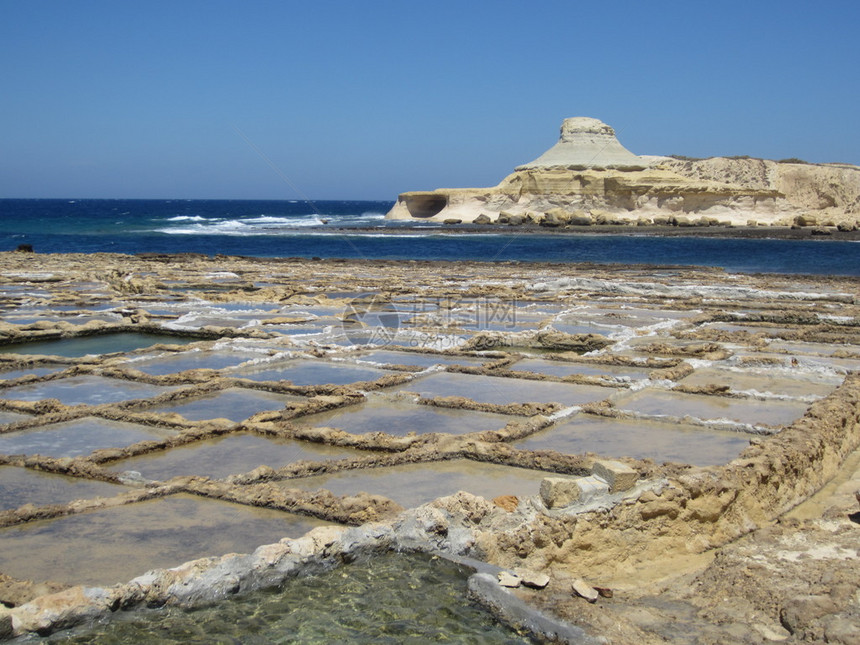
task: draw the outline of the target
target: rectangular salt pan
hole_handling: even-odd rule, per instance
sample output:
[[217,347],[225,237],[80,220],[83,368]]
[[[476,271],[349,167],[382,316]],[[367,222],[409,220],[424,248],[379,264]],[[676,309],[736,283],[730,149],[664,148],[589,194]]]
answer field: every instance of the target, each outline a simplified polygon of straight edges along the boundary
[[259,545],[276,542],[283,537],[298,537],[324,522],[313,518],[186,495],[174,496],[47,520],[43,520],[0,529],[0,571],[15,578],[89,585],[108,585],[127,581],[151,569],[173,567],[192,559],[223,554],[252,552]]
[[400,352],[385,350],[380,350],[355,357],[357,360],[375,363],[383,365],[403,365],[416,366],[424,368],[436,365],[468,365],[479,366],[492,359],[476,357],[460,356],[451,356],[410,352]]
[[532,358],[520,360],[507,368],[511,370],[532,372],[559,377],[574,375],[593,376],[606,376],[626,380],[632,380],[647,379],[651,370],[647,368],[617,365],[606,365],[591,363],[580,363],[546,360]]
[[10,380],[26,376],[43,376],[61,371],[67,368],[65,366],[55,365],[53,366],[43,366],[13,370],[0,373],[0,379]]
[[71,406],[83,404],[98,405],[136,399],[147,399],[176,388],[164,387],[130,381],[120,380],[91,375],[86,376],[78,376],[18,386],[0,391],[0,398],[27,401],[37,401],[52,398],[57,399],[65,405]]
[[478,402],[495,404],[524,403],[528,402],[541,403],[555,402],[567,406],[599,401],[608,397],[613,393],[613,389],[594,386],[510,378],[472,375],[446,372],[433,374],[400,386],[396,389],[417,393],[425,397],[438,397],[459,396],[468,398]]
[[119,352],[127,352],[161,343],[182,345],[197,341],[199,339],[163,334],[144,334],[129,332],[106,334],[64,339],[33,342],[11,345],[0,346],[0,353],[36,354],[69,357],[80,357],[92,354],[101,354]]
[[612,419],[581,414],[515,443],[516,448],[531,450],[550,450],[565,454],[580,454],[591,452],[601,456],[615,458],[627,456],[639,459],[651,459],[659,463],[670,461],[700,466],[719,465],[727,463],[737,457],[749,444],[749,436],[734,431],[720,431],[684,424],[665,423],[646,420]]
[[229,351],[219,352],[204,352],[187,351],[177,354],[156,357],[151,359],[130,361],[123,365],[151,375],[165,375],[193,369],[210,369],[217,370],[238,365],[254,358],[259,358],[259,354],[233,352]]
[[209,395],[176,402],[170,405],[150,409],[155,412],[170,412],[177,413],[190,421],[199,421],[220,418],[224,418],[236,422],[242,421],[259,412],[282,410],[288,402],[306,402],[302,397],[241,388],[229,388]]
[[31,418],[28,415],[11,412],[4,411],[0,410],[0,424],[9,424],[15,422],[20,421]]
[[502,429],[512,418],[504,415],[461,410],[456,410],[416,404],[411,402],[376,398],[365,403],[296,419],[296,423],[301,425],[324,426],[334,427],[355,434],[382,432],[396,436],[404,436],[410,433],[422,434],[427,433],[438,433],[461,434]]
[[175,433],[169,430],[90,417],[73,421],[51,424],[17,432],[0,434],[0,454],[38,454],[54,457],[74,457],[87,455],[97,449],[125,447],[141,441],[162,439]]
[[704,368],[697,370],[679,382],[684,385],[701,386],[713,384],[730,386],[732,390],[737,392],[754,391],[761,393],[770,393],[795,397],[824,397],[831,393],[842,381],[841,377],[828,377],[810,375],[806,378],[799,370],[795,370],[796,378],[784,375],[753,373],[746,371],[735,371],[712,368]]
[[451,495],[462,490],[491,499],[501,495],[530,496],[538,494],[541,480],[551,474],[541,471],[461,459],[457,460],[403,465],[348,471],[299,479],[286,480],[281,483],[283,488],[298,488],[304,490],[326,489],[337,495],[353,495],[361,491],[385,496],[406,507],[415,507],[441,497]]
[[288,439],[269,438],[243,433],[208,440],[123,460],[112,465],[109,469],[117,472],[128,471],[138,471],[145,479],[165,481],[177,476],[199,475],[217,479],[248,472],[262,465],[277,469],[301,460],[322,461],[371,454],[349,449]]
[[41,472],[31,469],[8,466],[0,466],[0,511],[15,509],[25,504],[40,506],[69,503],[74,500],[114,496],[127,490],[122,486],[115,484]]
[[809,404],[795,401],[743,399],[715,396],[686,394],[649,388],[619,396],[614,402],[616,408],[652,415],[679,417],[689,416],[708,421],[726,420],[738,423],[755,425],[778,426],[789,424],[804,414]]
[[363,381],[373,381],[392,372],[374,368],[361,366],[338,364],[319,361],[296,361],[274,367],[264,368],[252,371],[236,372],[236,376],[257,381],[280,381],[285,380],[299,386],[321,385],[325,384],[342,385]]

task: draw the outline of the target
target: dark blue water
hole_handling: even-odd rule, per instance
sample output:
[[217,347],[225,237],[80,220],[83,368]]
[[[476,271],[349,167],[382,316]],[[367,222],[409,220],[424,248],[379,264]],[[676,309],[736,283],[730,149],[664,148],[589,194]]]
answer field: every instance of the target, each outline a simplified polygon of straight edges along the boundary
[[385,221],[383,217],[393,202],[343,201],[107,200],[6,200],[0,200],[0,250],[11,250],[22,244],[31,244],[37,252],[193,253],[280,257],[508,261],[592,262],[611,264],[636,264],[649,263],[722,267],[730,271],[860,275],[860,243],[844,241],[744,239],[577,234],[524,234],[515,230],[495,229],[486,233],[450,233],[435,225]]

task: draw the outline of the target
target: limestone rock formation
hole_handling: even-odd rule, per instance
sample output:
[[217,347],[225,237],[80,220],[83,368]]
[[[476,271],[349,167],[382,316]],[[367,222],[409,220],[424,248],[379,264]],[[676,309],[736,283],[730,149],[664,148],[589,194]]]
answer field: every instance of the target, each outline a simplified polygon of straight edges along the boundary
[[793,160],[781,162],[747,158],[714,158],[698,160],[636,155],[623,147],[610,126],[594,118],[575,117],[563,120],[559,141],[535,160],[519,167],[494,188],[442,189],[402,193],[387,217],[393,219],[472,222],[505,224],[536,223],[553,228],[561,226],[674,224],[688,226],[737,225],[776,225],[841,226],[840,230],[854,230],[860,220],[860,167],[844,164],[810,164]]

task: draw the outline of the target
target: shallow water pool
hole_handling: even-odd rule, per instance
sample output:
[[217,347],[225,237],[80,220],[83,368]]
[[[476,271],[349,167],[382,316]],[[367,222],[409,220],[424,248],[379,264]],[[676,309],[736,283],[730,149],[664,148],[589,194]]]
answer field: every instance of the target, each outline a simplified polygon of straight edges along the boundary
[[219,478],[247,472],[261,465],[266,465],[276,469],[300,460],[321,461],[370,454],[349,449],[289,439],[269,438],[243,433],[203,441],[150,454],[143,455],[120,461],[109,468],[114,471],[125,471],[130,470],[139,472],[147,479],[164,481],[176,476],[195,475]]
[[704,420],[726,420],[746,424],[777,426],[789,424],[804,414],[809,404],[796,401],[772,400],[767,401],[692,394],[646,388],[637,392],[621,394],[614,402],[617,408],[652,415],[679,417],[689,416]]
[[239,387],[226,389],[209,395],[185,400],[164,407],[150,408],[154,412],[174,412],[191,421],[199,421],[218,418],[224,418],[236,422],[242,421],[257,413],[282,409],[289,402],[304,402],[303,397],[248,389]]
[[702,427],[637,419],[633,420],[605,418],[586,414],[579,414],[568,420],[514,443],[517,448],[532,450],[551,450],[566,454],[578,454],[592,452],[602,456],[615,458],[628,456],[640,459],[652,459],[659,463],[669,461],[704,466],[725,464],[738,456],[749,444],[749,436],[737,432],[710,430]]
[[84,404],[95,405],[118,402],[135,399],[146,399],[176,389],[175,387],[165,387],[131,381],[114,379],[93,375],[85,375],[28,384],[0,390],[0,398],[27,401],[36,401],[53,398],[68,406]]
[[92,354],[102,354],[118,352],[127,352],[161,343],[165,344],[182,345],[198,341],[200,338],[191,338],[165,334],[145,334],[129,332],[104,334],[73,338],[59,339],[0,346],[0,353],[31,354],[37,354],[68,357],[80,357]]
[[91,643],[97,645],[128,645],[147,644],[176,645],[188,643],[273,644],[354,643],[367,645],[435,642],[506,645],[531,641],[496,623],[489,613],[467,599],[467,581],[470,569],[443,559],[417,554],[386,554],[357,561],[323,573],[289,580],[279,589],[260,591],[195,610],[165,608],[116,614],[110,624],[85,631],[55,635],[47,642]]
[[556,402],[568,406],[603,400],[610,396],[615,390],[611,388],[596,386],[510,378],[444,372],[432,374],[397,387],[399,391],[415,392],[425,397],[439,397],[456,396],[465,397],[478,402],[495,404],[524,403],[528,402],[541,403]]
[[502,429],[512,418],[505,415],[462,410],[455,410],[415,404],[410,401],[390,400],[377,397],[369,399],[366,403],[304,417],[295,421],[298,425],[327,426],[334,427],[355,434],[382,432],[396,436],[404,436],[412,432],[419,434],[436,432],[440,433],[459,434]]
[[163,439],[176,433],[171,430],[92,417],[87,417],[77,420],[52,424],[0,435],[0,454],[38,454],[54,457],[74,457],[87,455],[99,448],[121,448],[141,441]]
[[542,471],[461,459],[456,460],[409,464],[349,471],[281,481],[279,485],[285,489],[296,488],[304,490],[326,489],[337,495],[353,495],[361,491],[385,496],[406,507],[415,507],[441,497],[451,495],[461,490],[490,499],[503,495],[528,496],[538,494],[541,480],[553,474]]
[[58,504],[64,504],[77,499],[87,499],[98,497],[114,496],[126,490],[123,486],[115,484],[41,472],[32,469],[9,466],[0,466],[0,511],[14,509],[29,503],[39,506]]
[[261,369],[236,372],[236,376],[256,381],[276,381],[287,380],[298,386],[321,385],[325,384],[342,385],[362,381],[373,381],[392,372],[375,368],[319,361],[301,360]]
[[17,578],[38,581],[52,580],[70,584],[107,585],[126,581],[153,568],[176,566],[191,559],[234,552],[250,553],[259,545],[276,542],[283,537],[299,537],[312,528],[326,524],[320,520],[299,515],[181,494],[168,497],[46,520],[41,520],[0,529],[0,571]]

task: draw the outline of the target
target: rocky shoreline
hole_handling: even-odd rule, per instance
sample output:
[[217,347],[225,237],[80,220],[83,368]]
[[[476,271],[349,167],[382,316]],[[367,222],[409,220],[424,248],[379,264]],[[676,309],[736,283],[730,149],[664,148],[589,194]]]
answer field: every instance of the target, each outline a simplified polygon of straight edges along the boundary
[[422,226],[411,228],[334,227],[330,229],[350,233],[365,231],[375,234],[412,234],[417,236],[429,234],[452,234],[493,232],[501,234],[577,235],[596,236],[622,235],[626,237],[646,236],[665,237],[701,237],[735,239],[769,239],[826,241],[831,240],[854,241],[860,240],[860,229],[841,230],[834,226],[741,226],[699,225],[692,226],[658,225],[640,226],[626,224],[608,225],[593,224],[583,225],[546,226],[539,223],[512,225],[496,222],[481,223],[461,222],[444,222],[440,225]]
[[534,224],[547,227],[634,226],[641,228],[669,226],[704,228],[713,226],[736,227],[811,227],[818,234],[826,235],[830,230],[856,231],[860,225],[860,167],[842,163],[812,164],[795,158],[775,161],[745,157],[720,157],[697,159],[634,154],[621,145],[610,126],[594,118],[576,117],[563,120],[559,141],[534,161],[518,166],[495,187],[402,192],[386,218],[397,220],[513,225]]
[[[45,504],[23,503],[0,512],[0,545],[6,529],[187,496],[324,520],[333,524],[256,548],[250,555],[218,554],[95,587],[10,576],[0,565],[0,638],[55,631],[142,606],[198,606],[379,551],[412,550],[475,558],[514,575],[511,590],[494,586],[486,571],[471,586],[510,622],[545,640],[589,637],[621,643],[683,642],[694,633],[706,642],[829,641],[849,644],[860,620],[856,602],[860,569],[856,491],[860,486],[860,290],[856,278],[731,274],[720,270],[654,266],[606,267],[595,264],[506,263],[454,262],[320,261],[189,256],[47,255],[0,253],[3,307],[0,401],[0,441],[24,441],[45,427],[92,418],[168,433],[126,445],[94,446],[77,456],[53,456],[36,452],[0,453],[0,472],[46,473],[125,487],[116,495]],[[523,445],[583,415],[605,428],[681,427],[689,445],[725,434],[743,438],[745,446],[726,463],[703,466],[667,458]],[[481,495],[465,490],[414,505],[370,489],[335,492],[336,476],[463,463],[532,471],[543,477],[539,493]],[[254,464],[218,478],[185,472],[154,480],[123,467],[127,459],[165,455],[237,434],[357,451],[345,457]],[[308,423],[316,414],[357,411],[369,403],[416,412],[446,410],[462,416],[498,414],[497,428],[477,431],[380,425],[370,432],[351,431],[346,422]],[[188,418],[173,407],[229,391],[283,396],[286,402],[241,418]],[[28,342],[110,338],[119,333],[166,336],[141,348],[76,356],[15,353]],[[97,388],[155,387],[128,400],[77,402],[53,387],[93,378]],[[358,371],[344,383],[299,381],[295,366]],[[199,357],[234,358],[235,366],[197,367]],[[645,395],[673,401],[666,410],[636,404]],[[454,395],[429,388],[432,381],[464,383]],[[516,583],[534,573],[549,577],[543,589]],[[751,417],[732,417],[734,405],[749,408]],[[182,360],[183,370],[149,368]],[[302,486],[320,476],[330,477],[325,486]],[[495,397],[509,383],[519,394]],[[768,416],[785,408],[787,421]]]

